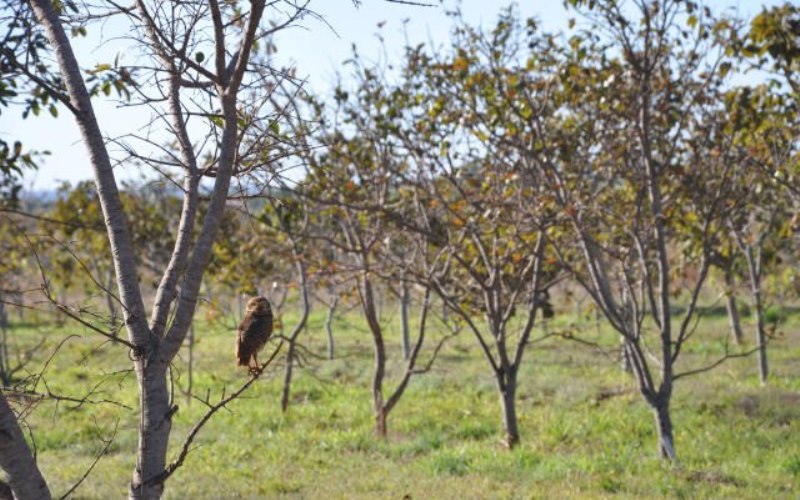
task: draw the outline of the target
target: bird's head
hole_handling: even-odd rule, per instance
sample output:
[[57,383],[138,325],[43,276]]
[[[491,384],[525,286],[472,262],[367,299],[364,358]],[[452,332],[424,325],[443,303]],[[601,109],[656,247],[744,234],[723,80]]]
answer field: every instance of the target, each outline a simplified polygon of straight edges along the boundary
[[262,313],[266,313],[271,310],[269,300],[262,296],[259,296],[249,299],[246,306],[247,311],[251,312]]

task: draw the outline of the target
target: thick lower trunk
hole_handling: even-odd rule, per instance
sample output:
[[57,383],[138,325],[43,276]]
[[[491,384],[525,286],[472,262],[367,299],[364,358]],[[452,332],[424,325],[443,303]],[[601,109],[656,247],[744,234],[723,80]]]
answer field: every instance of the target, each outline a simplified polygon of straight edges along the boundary
[[677,456],[675,451],[672,426],[669,408],[669,401],[658,403],[654,405],[654,412],[658,436],[658,451],[662,459],[673,461],[677,461]]
[[141,361],[136,361],[136,369],[140,387],[140,399],[141,403],[140,414],[139,444],[137,451],[137,462],[129,492],[129,499],[159,499],[163,493],[164,485],[161,477],[165,470],[167,449],[171,427],[171,421],[174,411],[170,406],[166,369],[165,367],[143,367]]
[[402,284],[402,293],[400,303],[400,319],[401,323],[402,345],[403,359],[407,361],[410,355],[409,320],[408,314],[410,299],[410,290],[407,284]]
[[22,431],[18,424],[16,416],[7,401],[4,394],[0,391],[0,466],[7,476],[7,480],[14,494],[14,498],[25,500],[51,499],[51,495],[47,485],[24,438]]
[[515,395],[516,389],[516,380],[511,380],[505,384],[505,388],[500,388],[501,403],[502,407],[504,431],[504,443],[510,450],[518,445],[520,440],[515,403],[516,399]]
[[376,401],[375,416],[376,434],[379,438],[386,439],[388,430],[387,427],[387,414],[383,407],[381,402],[379,408]]

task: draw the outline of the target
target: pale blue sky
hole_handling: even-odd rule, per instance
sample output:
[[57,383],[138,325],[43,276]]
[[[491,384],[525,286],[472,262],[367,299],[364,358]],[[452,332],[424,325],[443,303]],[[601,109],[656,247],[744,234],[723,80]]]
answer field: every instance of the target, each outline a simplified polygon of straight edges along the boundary
[[[312,90],[325,91],[335,79],[336,72],[342,69],[342,62],[351,55],[351,44],[356,43],[363,58],[375,60],[384,56],[376,35],[379,23],[385,22],[380,32],[385,41],[385,53],[392,58],[402,54],[406,33],[411,43],[430,42],[441,44],[446,43],[451,23],[445,12],[459,4],[467,22],[488,25],[496,21],[497,13],[510,2],[482,0],[445,1],[443,6],[426,8],[390,3],[380,0],[363,0],[361,8],[355,8],[350,0],[314,0],[311,5],[336,32],[317,20],[308,20],[304,29],[295,28],[277,37],[278,57],[281,62],[296,61],[298,76],[306,76]],[[45,112],[38,117],[21,120],[21,111],[11,110],[3,113],[0,132],[6,139],[21,140],[27,148],[50,151],[52,155],[41,159],[40,170],[27,176],[25,186],[35,189],[52,189],[64,180],[74,183],[92,176],[85,152],[72,117],[63,111],[57,120]],[[125,52],[124,42],[114,40],[116,26],[109,24],[102,29],[94,28],[87,39],[78,41],[75,49],[82,67],[91,68],[97,63],[110,61],[118,51]],[[114,103],[96,100],[96,108],[101,128],[111,137],[143,127],[149,115],[141,110],[120,110]],[[566,16],[560,0],[519,0],[518,9],[523,17],[537,16],[545,30],[555,31],[566,29]],[[738,7],[742,14],[751,14],[759,10],[761,5],[781,3],[777,0],[716,0],[708,3],[715,8]],[[118,178],[135,178],[141,174],[129,168],[125,171],[117,168]]]

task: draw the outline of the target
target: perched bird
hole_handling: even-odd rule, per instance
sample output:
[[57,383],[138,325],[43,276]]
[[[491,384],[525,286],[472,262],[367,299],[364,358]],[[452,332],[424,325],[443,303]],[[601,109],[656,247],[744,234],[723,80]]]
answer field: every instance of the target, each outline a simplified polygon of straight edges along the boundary
[[262,349],[271,335],[273,326],[273,317],[270,302],[264,297],[260,296],[252,298],[247,302],[245,316],[238,328],[236,347],[237,366],[248,366],[251,373],[257,372],[260,366],[257,357],[258,351]]

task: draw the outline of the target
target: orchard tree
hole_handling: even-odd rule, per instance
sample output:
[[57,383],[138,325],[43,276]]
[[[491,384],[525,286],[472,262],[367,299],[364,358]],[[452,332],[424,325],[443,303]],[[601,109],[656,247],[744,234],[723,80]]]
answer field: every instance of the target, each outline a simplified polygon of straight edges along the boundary
[[[243,166],[237,162],[243,89],[263,87],[263,79],[253,72],[251,56],[258,41],[293,23],[305,11],[303,7],[291,7],[286,17],[270,27],[264,27],[265,12],[269,7],[277,17],[284,14],[274,5],[254,0],[250,4],[209,2],[153,3],[138,0],[132,8],[121,8],[112,3],[79,17],[74,3],[33,0],[22,10],[32,27],[26,39],[30,48],[36,44],[58,63],[58,76],[48,81],[39,77],[48,66],[29,68],[20,59],[8,61],[21,73],[46,89],[48,97],[57,101],[72,114],[80,130],[95,177],[98,198],[108,234],[123,317],[128,334],[127,340],[119,339],[130,351],[141,394],[141,418],[137,458],[129,493],[131,498],[160,498],[166,480],[183,460],[166,465],[172,415],[177,411],[167,381],[167,371],[186,336],[194,314],[202,277],[221,221],[232,177],[239,174]],[[95,87],[105,93],[105,78],[119,88],[135,87],[137,101],[153,107],[174,140],[169,167],[181,178],[182,202],[175,243],[157,289],[149,322],[138,278],[138,263],[130,226],[100,124],[95,116],[91,95]],[[102,65],[86,76],[77,60],[67,32],[86,29],[83,21],[120,14],[130,21],[131,32],[143,54],[140,68]],[[204,121],[207,142],[190,138],[189,116]],[[199,214],[201,179],[211,176],[214,181],[201,219]],[[136,85],[131,78],[140,71]]]
[[[721,153],[709,138],[705,120],[719,112],[720,94],[727,83],[732,65],[724,50],[738,28],[732,20],[715,18],[710,10],[683,0],[633,1],[627,10],[616,1],[571,1],[584,27],[570,39],[549,92],[554,104],[532,118],[534,134],[525,153],[536,173],[547,179],[560,210],[560,230],[553,242],[573,277],[583,286],[613,328],[622,336],[639,390],[655,417],[659,455],[668,460],[677,460],[670,407],[675,382],[683,377],[712,368],[734,354],[727,354],[710,365],[678,371],[677,363],[686,344],[695,334],[698,302],[723,225],[726,199],[732,184],[731,166],[720,160]],[[686,308],[682,316],[673,321],[675,254],[684,235],[690,235],[696,248],[691,282],[684,279]]]
[[772,73],[768,88],[772,100],[781,102],[776,118],[777,122],[769,135],[761,138],[771,140],[773,149],[770,155],[764,155],[765,150],[761,149],[759,155],[753,155],[752,166],[757,166],[764,175],[772,178],[773,182],[780,184],[782,196],[791,200],[791,209],[794,213],[790,229],[794,234],[795,243],[791,251],[785,252],[794,263],[794,287],[798,290],[797,239],[800,232],[800,155],[797,149],[797,140],[785,140],[797,136],[798,123],[797,116],[800,111],[800,8],[790,2],[764,10],[750,21],[749,29],[739,45],[741,55],[749,61],[755,70],[771,69]]
[[736,191],[733,197],[732,209],[726,219],[730,233],[744,260],[756,323],[755,333],[758,352],[759,377],[762,384],[767,382],[769,372],[767,352],[768,333],[765,319],[766,307],[764,280],[766,271],[778,268],[785,254],[796,250],[796,246],[792,245],[793,221],[791,190],[784,181],[790,173],[798,154],[795,125],[797,109],[793,101],[774,91],[774,85],[764,84],[754,88],[746,87],[732,90],[727,96],[726,102],[730,118],[726,132],[739,149],[736,172]]
[[310,238],[322,241],[336,250],[338,272],[349,277],[353,284],[372,339],[374,351],[374,368],[371,387],[376,435],[386,438],[388,417],[404,393],[413,375],[427,371],[434,359],[424,368],[418,368],[418,361],[426,336],[430,290],[425,288],[421,303],[418,333],[394,390],[385,395],[386,376],[388,359],[385,324],[381,321],[377,293],[382,282],[396,278],[397,272],[382,255],[393,250],[395,243],[402,245],[393,232],[394,210],[401,210],[406,201],[398,189],[395,173],[403,168],[401,157],[395,154],[397,146],[390,133],[391,129],[379,112],[387,97],[385,84],[372,69],[363,67],[356,57],[354,74],[357,84],[352,97],[342,88],[337,88],[332,108],[327,109],[317,102],[310,103],[321,126],[313,139],[319,143],[320,148],[305,147],[306,181],[294,191],[322,218],[329,220],[330,224],[316,227]]
[[404,69],[405,80],[394,91],[386,115],[398,114],[407,120],[394,130],[411,167],[404,173],[406,188],[412,192],[413,209],[404,222],[414,236],[415,244],[428,256],[412,266],[414,279],[431,288],[471,332],[493,375],[501,405],[505,444],[512,449],[520,440],[516,404],[518,378],[526,348],[531,345],[537,315],[552,316],[552,307],[547,300],[548,290],[558,278],[557,267],[545,263],[548,231],[555,220],[546,185],[535,176],[526,175],[523,159],[510,138],[519,133],[524,121],[520,113],[516,90],[526,85],[530,68],[523,63],[529,43],[547,42],[543,35],[525,33],[511,9],[502,14],[494,29],[486,32],[468,26],[460,20],[453,32],[451,52],[438,56],[429,55],[423,47],[409,48]]

